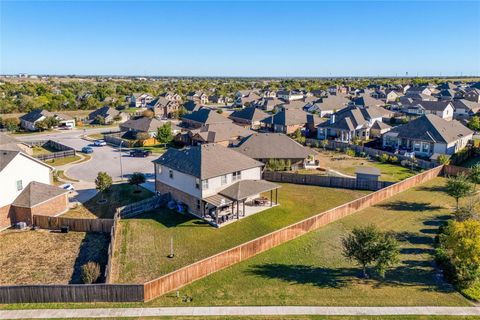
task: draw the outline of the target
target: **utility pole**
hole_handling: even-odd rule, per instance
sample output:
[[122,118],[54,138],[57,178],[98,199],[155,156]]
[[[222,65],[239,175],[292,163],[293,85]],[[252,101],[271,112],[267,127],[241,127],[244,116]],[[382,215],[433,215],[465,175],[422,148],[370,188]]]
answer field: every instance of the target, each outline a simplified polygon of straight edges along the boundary
[[124,141],[122,140],[120,143],[119,157],[120,161],[120,170],[121,180],[123,183],[123,174],[122,157],[122,145]]

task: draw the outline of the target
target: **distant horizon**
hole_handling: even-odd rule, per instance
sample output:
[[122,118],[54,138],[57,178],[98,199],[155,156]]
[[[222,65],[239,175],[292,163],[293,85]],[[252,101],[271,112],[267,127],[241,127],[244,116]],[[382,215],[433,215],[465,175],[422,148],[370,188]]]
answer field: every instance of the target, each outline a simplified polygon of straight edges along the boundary
[[175,1],[12,1],[0,1],[0,74],[114,75],[135,76],[158,75],[168,77],[258,77],[279,78],[357,77],[403,77],[407,74],[412,77],[480,75],[480,1],[325,1],[266,1]]

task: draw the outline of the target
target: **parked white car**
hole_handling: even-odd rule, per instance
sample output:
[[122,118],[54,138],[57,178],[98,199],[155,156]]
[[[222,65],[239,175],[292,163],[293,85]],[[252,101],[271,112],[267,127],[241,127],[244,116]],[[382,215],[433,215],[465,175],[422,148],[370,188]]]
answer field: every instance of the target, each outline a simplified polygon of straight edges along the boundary
[[96,140],[94,143],[95,146],[105,146],[108,144],[103,140]]
[[71,184],[64,184],[59,187],[65,190],[72,191],[76,190],[75,189],[74,186]]

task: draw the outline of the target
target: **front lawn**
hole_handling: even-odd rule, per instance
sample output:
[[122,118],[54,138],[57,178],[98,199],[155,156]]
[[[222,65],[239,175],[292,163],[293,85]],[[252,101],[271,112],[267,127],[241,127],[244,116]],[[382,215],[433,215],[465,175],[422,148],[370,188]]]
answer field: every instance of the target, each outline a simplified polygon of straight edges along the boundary
[[405,179],[419,173],[419,171],[413,170],[413,171],[409,168],[404,167],[398,164],[385,163],[358,157],[351,157],[343,153],[332,151],[326,151],[321,149],[317,149],[318,153],[317,157],[320,163],[320,167],[337,171],[346,175],[355,176],[356,167],[373,167],[378,168],[381,172],[380,180],[384,181],[397,182]]
[[61,158],[46,160],[44,162],[52,166],[60,166],[72,163],[81,159],[81,157],[77,155],[76,155],[74,156],[73,156]]
[[151,146],[147,146],[141,147],[141,149],[152,152],[152,154],[163,154],[167,149],[164,144],[156,144],[158,145]]
[[[87,218],[113,218],[116,208],[122,206],[149,198],[154,194],[150,191],[142,187],[138,188],[140,192],[136,193],[136,187],[128,184],[113,184],[110,190],[104,195],[98,193],[92,198],[83,204],[71,209],[61,216],[64,217]],[[104,203],[98,203],[102,198],[108,200]]]
[[0,233],[0,285],[41,284],[58,284],[81,283],[81,266],[89,261],[99,262],[103,270],[106,263],[107,252],[110,239],[109,234],[99,233],[72,232],[62,233],[45,230],[29,231],[8,230]]
[[[316,305],[351,306],[441,305],[448,306],[466,306],[470,303],[448,284],[444,283],[435,268],[433,242],[439,226],[449,219],[454,200],[446,195],[444,191],[445,178],[437,178],[425,184],[397,195],[373,207],[361,211],[287,243],[198,281],[180,290],[180,297],[188,296],[194,299],[189,305]],[[387,273],[384,280],[375,276],[367,280],[359,278],[361,271],[359,267],[347,261],[342,255],[341,238],[354,227],[373,223],[383,230],[395,232],[401,244],[400,263]],[[187,305],[171,293],[152,301],[152,305]]]
[[[131,283],[147,281],[204,258],[301,220],[352,200],[368,193],[367,192],[350,190],[288,184],[283,184],[279,191],[279,198],[280,206],[272,208],[217,229],[199,219],[177,213],[166,209],[162,209],[130,219],[121,220],[117,234],[117,251],[114,256],[114,282],[123,283]],[[173,236],[175,256],[172,260],[166,257],[170,251],[170,243]]]

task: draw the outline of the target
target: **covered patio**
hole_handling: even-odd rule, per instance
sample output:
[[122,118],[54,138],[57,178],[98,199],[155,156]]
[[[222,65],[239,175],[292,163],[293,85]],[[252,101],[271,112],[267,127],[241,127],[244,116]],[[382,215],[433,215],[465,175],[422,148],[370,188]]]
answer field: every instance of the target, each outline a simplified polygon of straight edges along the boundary
[[[278,205],[278,191],[279,185],[263,180],[242,180],[228,187],[217,194],[203,199],[205,203],[205,214],[204,218],[211,224],[218,227],[232,222],[267,209],[272,207]],[[270,192],[270,198],[262,197],[261,193]]]

